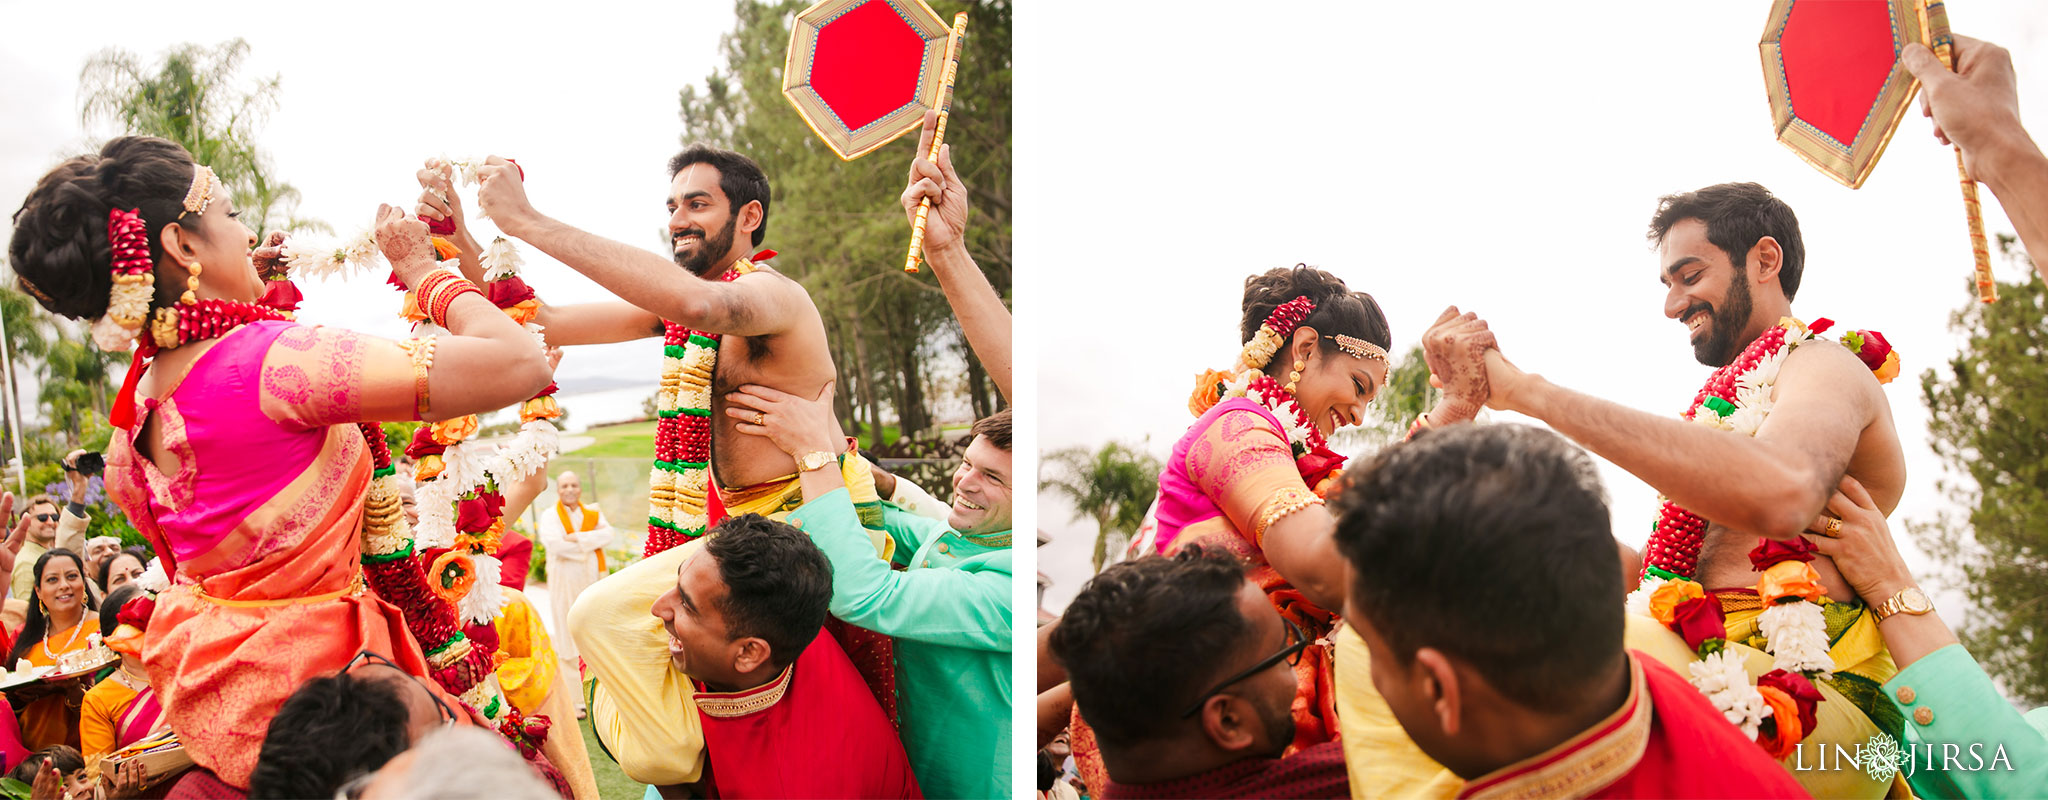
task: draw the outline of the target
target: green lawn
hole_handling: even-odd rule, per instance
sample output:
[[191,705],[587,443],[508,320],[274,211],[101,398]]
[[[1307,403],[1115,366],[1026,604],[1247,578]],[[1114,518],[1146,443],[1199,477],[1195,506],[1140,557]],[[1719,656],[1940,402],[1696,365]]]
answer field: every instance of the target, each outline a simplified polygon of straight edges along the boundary
[[655,422],[651,420],[590,428],[585,434],[597,440],[592,444],[576,451],[571,455],[581,458],[595,458],[616,457],[645,459],[652,457]]
[[579,722],[578,726],[585,741],[594,775],[602,800],[639,800],[644,796],[645,785],[626,777],[615,762],[602,751],[594,732],[591,721],[586,719]]

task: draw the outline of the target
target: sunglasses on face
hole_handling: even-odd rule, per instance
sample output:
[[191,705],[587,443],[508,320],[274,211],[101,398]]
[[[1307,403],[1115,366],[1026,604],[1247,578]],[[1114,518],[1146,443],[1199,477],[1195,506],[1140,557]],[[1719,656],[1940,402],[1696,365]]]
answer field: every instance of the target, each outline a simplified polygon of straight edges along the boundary
[[43,522],[53,522],[58,520],[59,515],[54,513],[41,513],[32,515],[37,520]]
[[1208,700],[1233,684],[1258,674],[1285,660],[1291,666],[1298,664],[1302,653],[1310,643],[1303,629],[1291,620],[1282,617],[1286,632],[1285,642],[1282,649],[1251,667],[1220,682],[1203,694],[1182,713],[1181,718],[1185,719],[1194,716]]
[[358,665],[366,662],[382,665],[403,673],[410,679],[419,683],[433,701],[442,720],[443,727],[453,727],[461,718],[441,700],[440,696],[419,679],[383,655],[367,650],[360,652],[347,663],[342,671],[344,674],[349,673]]

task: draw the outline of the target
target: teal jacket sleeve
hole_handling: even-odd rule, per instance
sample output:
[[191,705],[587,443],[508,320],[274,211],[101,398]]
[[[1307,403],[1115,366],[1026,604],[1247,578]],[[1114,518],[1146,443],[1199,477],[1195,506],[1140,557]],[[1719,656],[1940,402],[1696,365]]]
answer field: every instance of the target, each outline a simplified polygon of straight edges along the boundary
[[895,541],[895,561],[906,566],[924,542],[944,534],[948,529],[945,523],[919,515],[884,501],[882,505],[884,532]]
[[1883,687],[1886,698],[1904,713],[1911,765],[1904,773],[1916,796],[1980,798],[2034,796],[2048,786],[2048,708],[2023,716],[2002,697],[1982,668],[1960,644],[1945,646],[1902,670]]
[[849,623],[895,637],[948,646],[1003,652],[1011,651],[1011,553],[1004,551],[970,559],[952,568],[896,571],[875,556],[872,541],[860,523],[847,491],[841,489],[804,504],[789,515],[790,522],[806,532],[825,553],[833,567],[831,614]]

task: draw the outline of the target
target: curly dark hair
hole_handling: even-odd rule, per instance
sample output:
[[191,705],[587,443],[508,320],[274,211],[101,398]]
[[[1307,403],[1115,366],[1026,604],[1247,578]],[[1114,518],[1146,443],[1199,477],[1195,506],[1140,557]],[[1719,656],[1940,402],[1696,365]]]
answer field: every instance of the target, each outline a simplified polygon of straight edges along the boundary
[[1555,433],[1525,425],[1450,425],[1381,451],[1371,462],[1352,472],[1336,503],[1336,544],[1353,569],[1351,602],[1387,643],[1399,664],[1411,664],[1417,649],[1428,646],[1467,662],[1501,693],[1528,707],[1554,713],[1586,700],[1589,682],[1605,677],[1623,656],[1623,593],[1620,563],[1605,497],[1592,458]]
[[1064,611],[1048,643],[1053,656],[1067,671],[1076,706],[1101,743],[1110,747],[1128,747],[1163,734],[1182,722],[1170,711],[1185,705],[1223,674],[1253,629],[1236,604],[1246,581],[1243,564],[1227,552],[1190,546],[1171,556],[1150,556],[1114,565],[1090,580]]
[[[138,209],[144,221],[153,263],[163,264],[162,230],[177,221],[194,178],[195,162],[179,144],[155,137],[127,136],[110,140],[98,153],[70,158],[42,177],[13,217],[15,228],[9,247],[9,262],[27,291],[50,312],[81,320],[104,315],[110,298],[112,254],[107,232],[110,209]],[[197,218],[178,223],[199,229]],[[158,281],[160,294],[166,285]]]
[[1315,308],[1302,324],[1323,335],[1321,349],[1326,355],[1336,351],[1333,335],[1347,335],[1368,341],[1384,349],[1392,348],[1390,327],[1380,307],[1369,293],[1351,291],[1341,279],[1326,271],[1299,264],[1291,268],[1277,268],[1246,279],[1242,299],[1241,342],[1252,339],[1266,319],[1279,306],[1298,297],[1310,297],[1315,303]]
[[250,781],[249,798],[308,798],[333,796],[342,785],[359,776],[377,770],[411,745],[410,712],[403,695],[387,680],[342,673],[310,679],[287,698],[269,724]]
[[747,514],[723,521],[706,541],[706,551],[715,562],[728,591],[717,607],[724,618],[729,638],[759,637],[770,645],[770,664],[778,670],[794,662],[817,636],[828,615],[831,592],[832,567],[824,554],[802,530],[757,514]]

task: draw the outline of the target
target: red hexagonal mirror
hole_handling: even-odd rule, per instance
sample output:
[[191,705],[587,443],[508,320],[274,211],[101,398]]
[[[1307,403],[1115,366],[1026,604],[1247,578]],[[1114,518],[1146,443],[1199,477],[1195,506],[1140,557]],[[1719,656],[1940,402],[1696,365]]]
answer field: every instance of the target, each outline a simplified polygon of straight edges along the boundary
[[1907,43],[1925,43],[1922,3],[1915,0],[1775,0],[1760,46],[1776,138],[1812,165],[1851,188],[1859,187],[1867,178],[1911,102],[1919,84],[1898,59],[1901,50]]
[[939,104],[951,28],[921,0],[825,0],[801,12],[794,22],[782,91],[806,122],[842,159],[853,160],[920,126],[924,113]]

